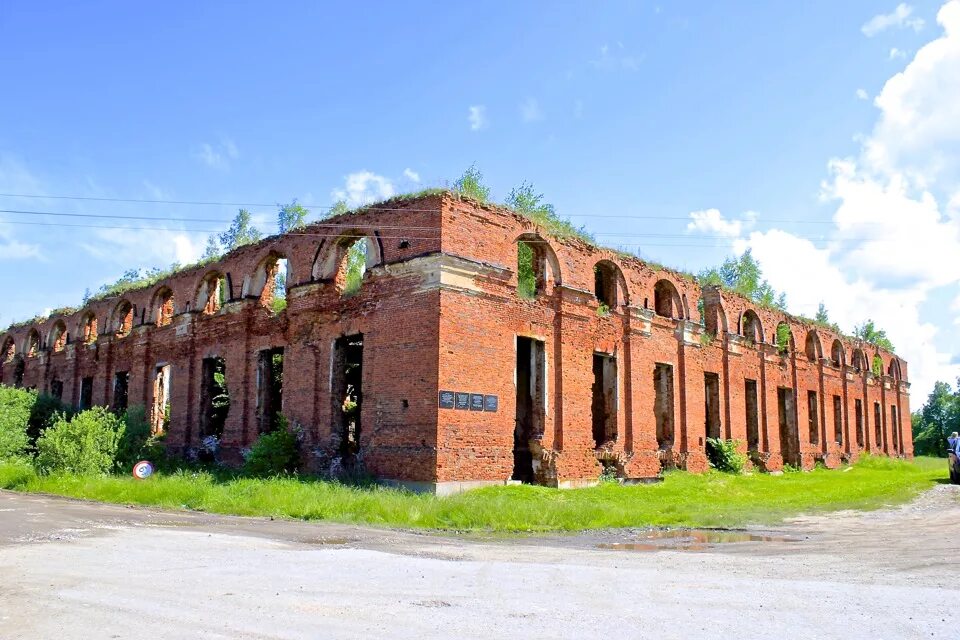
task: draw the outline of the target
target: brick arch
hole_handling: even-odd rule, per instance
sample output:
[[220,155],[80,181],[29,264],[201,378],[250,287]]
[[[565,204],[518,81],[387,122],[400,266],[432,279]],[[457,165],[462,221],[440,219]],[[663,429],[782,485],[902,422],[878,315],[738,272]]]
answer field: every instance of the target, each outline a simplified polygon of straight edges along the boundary
[[681,319],[685,318],[685,311],[683,302],[676,284],[667,278],[662,278],[654,284],[654,310],[656,314],[665,317]]
[[902,372],[899,360],[900,359],[896,357],[891,358],[889,366],[887,370],[889,375],[894,378],[894,380],[898,381],[902,380]]
[[17,353],[15,340],[12,335],[7,335],[2,342],[2,347],[0,347],[0,365],[11,362]]
[[135,307],[128,299],[122,298],[114,307],[109,325],[109,329],[115,337],[122,338],[128,335],[132,329],[136,312]]
[[383,245],[378,231],[364,228],[353,228],[344,230],[330,242],[321,242],[315,255],[311,270],[311,277],[313,281],[331,281],[335,279],[343,263],[347,252],[352,245],[360,241],[367,241],[366,269],[382,264],[383,258]]
[[788,353],[794,353],[796,350],[796,343],[793,330],[789,323],[785,321],[779,321],[777,325],[772,337],[773,338],[772,343],[779,347],[780,342],[778,336],[780,332],[780,327],[786,327],[789,333],[789,337],[787,344]]
[[48,345],[53,352],[61,352],[69,342],[69,336],[65,322],[61,319],[54,323],[50,331],[48,339]]
[[221,299],[228,302],[231,298],[230,293],[229,279],[223,271],[214,269],[206,272],[195,287],[194,304],[194,309],[199,310],[205,314],[213,314],[221,308]]
[[740,334],[744,337],[752,340],[756,343],[763,343],[765,340],[762,323],[757,313],[751,309],[747,309],[741,314],[740,323]]
[[37,356],[42,348],[42,343],[40,333],[36,328],[31,328],[26,337],[24,345],[23,352],[27,357]]
[[805,354],[810,361],[817,362],[823,357],[822,344],[818,332],[814,329],[809,329],[807,333],[805,341]]
[[175,302],[173,289],[166,285],[162,285],[155,290],[151,298],[149,322],[158,327],[166,326],[172,323],[173,316],[175,315]]
[[87,311],[81,315],[77,328],[76,335],[78,340],[85,344],[92,344],[97,340],[98,332],[98,319],[96,315],[93,311]]
[[839,339],[834,339],[831,349],[831,359],[834,366],[841,367],[846,364],[846,355],[844,347],[842,343]]
[[854,349],[852,356],[851,365],[857,370],[862,372],[869,371],[869,364],[867,361],[866,356],[862,348],[858,347]]
[[610,279],[609,285],[612,289],[612,301],[611,308],[621,305],[630,305],[630,294],[625,276],[620,266],[615,262],[609,259],[601,259],[594,265],[595,279],[595,293],[600,293],[596,290],[599,284],[597,276],[599,275]]
[[559,259],[551,243],[535,232],[526,232],[519,235],[514,239],[513,244],[519,249],[520,242],[528,244],[534,252],[535,275],[537,276],[537,292],[551,293],[553,287],[562,284],[563,280]]

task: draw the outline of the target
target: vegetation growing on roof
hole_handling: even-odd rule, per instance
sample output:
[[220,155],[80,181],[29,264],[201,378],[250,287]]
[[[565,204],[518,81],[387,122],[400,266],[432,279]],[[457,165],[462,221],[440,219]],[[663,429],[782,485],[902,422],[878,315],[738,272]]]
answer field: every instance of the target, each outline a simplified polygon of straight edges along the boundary
[[887,336],[886,331],[876,327],[873,319],[869,319],[861,325],[856,326],[854,330],[854,337],[893,353],[895,352],[894,346]]
[[738,257],[729,257],[717,268],[707,269],[700,272],[698,279],[702,286],[718,286],[746,297],[761,307],[782,312],[786,312],[786,295],[781,292],[777,292],[762,275],[762,270],[758,262],[752,255],[752,251],[748,249]]

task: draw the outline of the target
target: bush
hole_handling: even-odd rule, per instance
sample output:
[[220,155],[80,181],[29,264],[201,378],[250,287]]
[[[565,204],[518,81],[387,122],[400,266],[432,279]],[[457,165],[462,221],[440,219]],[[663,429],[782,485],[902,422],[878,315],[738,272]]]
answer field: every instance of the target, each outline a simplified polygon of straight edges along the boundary
[[101,474],[109,472],[115,466],[119,443],[123,437],[125,426],[118,417],[103,407],[97,407],[77,414],[69,419],[65,416],[58,416],[50,427],[37,440],[37,466],[41,472],[66,472],[82,475]]
[[132,406],[126,411],[122,418],[123,430],[118,443],[115,459],[117,471],[127,472],[131,470],[134,464],[147,457],[146,453],[151,436],[151,425],[147,419],[145,409],[140,406]]
[[37,397],[35,393],[28,391],[0,385],[0,460],[17,458],[26,454],[30,443],[28,432],[28,427],[32,408],[36,401]]
[[31,409],[27,431],[31,448],[35,446],[36,442],[41,435],[54,421],[58,415],[65,415],[69,420],[76,412],[72,407],[53,396],[46,394],[40,394],[36,399]]
[[278,427],[275,431],[261,435],[251,448],[244,465],[244,472],[250,475],[259,476],[267,476],[278,475],[295,471],[299,463],[299,450],[297,438],[288,428],[287,420],[281,415],[278,419]]
[[736,451],[740,441],[734,440],[723,440],[719,438],[707,438],[707,455],[711,466],[720,471],[734,473],[738,474],[742,472],[746,463],[746,456]]

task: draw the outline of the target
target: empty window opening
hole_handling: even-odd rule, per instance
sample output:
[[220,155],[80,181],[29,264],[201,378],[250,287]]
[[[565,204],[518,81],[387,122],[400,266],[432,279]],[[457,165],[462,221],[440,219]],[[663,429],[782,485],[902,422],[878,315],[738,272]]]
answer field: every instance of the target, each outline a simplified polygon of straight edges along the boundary
[[756,380],[745,379],[745,400],[747,439],[748,450],[753,451],[758,451],[760,439],[759,428],[758,387]]
[[891,436],[892,440],[891,444],[894,452],[898,452],[899,448],[898,444],[899,438],[899,424],[897,407],[894,405],[890,406],[891,412],[890,418],[891,420]]
[[31,330],[28,337],[26,353],[27,357],[31,357],[35,356],[39,353],[41,346],[39,333],[35,330]]
[[833,399],[833,410],[834,432],[834,440],[837,445],[843,444],[843,421],[842,400],[840,396],[834,394]]
[[260,351],[258,359],[258,403],[259,429],[261,433],[270,432],[277,428],[282,406],[282,394],[284,351],[282,347],[268,350]]
[[660,280],[655,284],[654,293],[654,310],[657,315],[668,318],[677,318],[682,317],[680,310],[679,295],[675,287],[670,281],[664,280]]
[[220,357],[204,358],[202,362],[200,428],[200,434],[201,438],[213,436],[219,439],[223,436],[225,424],[230,407],[230,397],[226,380],[226,364],[224,359]]
[[878,355],[874,355],[874,356],[871,362],[871,373],[875,376],[879,377],[883,375],[883,363],[882,358]]
[[831,351],[831,362],[834,367],[841,367],[844,363],[844,352],[842,344],[839,340],[834,340]]
[[50,395],[54,398],[58,400],[62,401],[63,395],[63,390],[64,386],[62,380],[55,378],[51,380],[50,387]]
[[63,351],[68,341],[68,336],[65,325],[62,321],[58,321],[55,325],[52,331],[50,345],[53,352],[58,352]]
[[202,282],[200,288],[198,295],[197,306],[201,309],[203,314],[213,314],[220,310],[229,299],[229,294],[225,275],[215,272],[206,276]]
[[593,357],[593,372],[594,380],[592,388],[592,422],[594,442],[597,448],[609,443],[615,442],[617,438],[617,376],[616,357],[607,354],[595,353]]
[[594,274],[595,278],[594,287],[595,295],[600,305],[608,311],[614,309],[617,304],[617,296],[616,269],[614,265],[606,262],[602,262],[594,265]]
[[123,412],[128,408],[129,392],[129,380],[130,374],[126,371],[115,372],[113,395],[113,410],[116,412]]
[[788,324],[782,322],[777,325],[775,337],[775,342],[778,352],[781,356],[785,356],[794,351],[794,341],[792,332]]
[[720,379],[717,373],[704,372],[705,424],[705,433],[708,438],[721,438],[720,397]]
[[657,440],[659,448],[666,448],[674,445],[674,378],[672,365],[658,363],[655,365],[653,378],[655,394],[654,410],[655,414]]
[[15,344],[12,338],[8,338],[3,344],[2,350],[0,350],[0,363],[8,363],[13,361],[16,352],[15,348]]
[[855,399],[855,432],[856,443],[859,448],[864,448],[864,416],[862,399]]
[[360,291],[366,271],[368,257],[371,253],[369,246],[370,238],[354,238],[344,249],[344,256],[336,275],[336,285],[343,298],[355,295]]
[[79,407],[81,411],[90,409],[92,407],[93,385],[94,380],[93,377],[84,377],[81,381]]
[[792,389],[786,388],[778,388],[778,412],[781,447],[781,453],[784,463],[795,466],[799,466],[799,440],[796,416],[795,398]]
[[856,369],[857,372],[863,372],[866,368],[866,360],[862,350],[858,349],[853,352],[852,366]]
[[811,444],[819,444],[819,418],[818,395],[816,391],[808,391],[807,397],[808,411],[809,440]]
[[119,303],[115,312],[114,330],[116,338],[123,338],[130,334],[133,324],[134,316],[134,312],[132,304],[124,300]]
[[882,411],[880,403],[876,402],[874,404],[874,418],[875,444],[876,448],[886,448],[883,446],[882,421]]
[[531,338],[517,336],[516,375],[516,416],[513,447],[514,463],[512,479],[528,483],[534,481],[533,457],[530,443],[542,434],[545,411],[545,347],[543,342]]
[[805,344],[805,355],[807,356],[808,360],[814,363],[818,363],[821,355],[821,348],[818,336],[812,331],[808,331]]
[[289,262],[285,257],[271,253],[262,263],[258,271],[257,282],[262,278],[263,284],[259,299],[261,304],[272,313],[279,313],[285,310],[287,306],[287,288],[289,276]]
[[171,365],[163,365],[157,367],[155,371],[153,389],[153,403],[151,413],[151,432],[156,435],[165,433],[169,426],[170,418]]
[[545,281],[545,272],[546,262],[543,247],[533,242],[519,241],[517,245],[518,260],[517,265],[517,273],[518,279],[517,292],[518,296],[524,299],[532,299],[543,292]]
[[762,326],[758,317],[752,310],[748,310],[744,314],[741,321],[742,327],[742,335],[749,341],[755,344],[763,341]]
[[168,288],[163,288],[156,294],[155,317],[156,326],[163,327],[170,325],[172,323],[174,314],[174,299],[172,290]]
[[363,334],[356,334],[339,338],[334,342],[332,381],[332,412],[334,433],[339,437],[339,453],[344,465],[348,467],[356,463],[361,447],[362,426],[361,422],[363,397],[362,393],[363,371]]
[[92,313],[86,315],[82,323],[82,338],[83,344],[89,345],[96,342],[98,335],[98,325],[96,316]]

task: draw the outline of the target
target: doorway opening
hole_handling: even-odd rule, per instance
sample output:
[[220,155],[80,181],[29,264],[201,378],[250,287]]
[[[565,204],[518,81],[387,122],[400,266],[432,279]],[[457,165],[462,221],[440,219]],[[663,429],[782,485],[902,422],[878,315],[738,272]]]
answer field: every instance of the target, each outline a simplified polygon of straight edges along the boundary
[[660,449],[671,447],[674,443],[674,381],[672,364],[655,363],[653,378],[655,393],[654,409],[655,413],[657,441]]
[[129,372],[123,371],[115,373],[113,396],[113,410],[118,413],[125,411],[128,406]]
[[596,448],[601,448],[604,444],[614,442],[617,438],[617,369],[615,356],[601,353],[593,353],[593,372],[594,380],[592,388],[592,420],[593,436]]
[[796,412],[794,395],[792,389],[780,387],[778,391],[778,412],[781,447],[781,454],[783,458],[784,464],[799,466],[799,441],[796,420]]
[[809,438],[809,442],[815,445],[819,444],[819,417],[818,396],[816,391],[808,391],[807,395],[808,403],[808,416]]
[[843,428],[842,405],[842,400],[840,396],[834,394],[833,399],[834,429],[834,440],[836,444],[841,445],[843,444]]
[[705,429],[706,437],[718,439],[721,438],[720,395],[720,379],[718,374],[705,371],[704,376],[705,406]]
[[258,388],[258,402],[259,429],[260,433],[269,433],[278,427],[282,404],[283,367],[284,363],[284,348],[279,348],[259,351],[257,380]]
[[84,377],[81,381],[79,408],[81,411],[90,409],[92,406],[93,384],[93,377]]
[[516,414],[513,449],[514,465],[512,479],[527,483],[534,482],[533,456],[530,441],[542,434],[546,395],[545,380],[545,344],[532,338],[517,336],[516,383]]
[[864,417],[862,400],[858,399],[855,399],[855,423],[856,435],[855,433],[857,447],[861,449],[864,447]]
[[759,422],[758,399],[758,388],[756,380],[745,379],[745,405],[746,413],[747,443],[749,451],[759,451]]
[[358,462],[361,446],[362,375],[363,357],[363,334],[356,334],[339,338],[334,343],[333,355],[332,402],[333,429],[339,438],[338,452],[345,467],[351,471]]
[[166,432],[170,419],[170,399],[171,365],[161,365],[156,367],[153,388],[153,405],[151,413],[151,430],[153,435],[159,435]]
[[222,438],[227,417],[230,407],[230,397],[226,382],[226,362],[221,356],[202,359],[201,386],[200,434],[201,439],[212,436],[218,439]]
[[874,404],[874,416],[875,438],[875,445],[878,450],[882,449],[887,450],[884,441],[883,443],[882,424],[882,412],[880,403],[876,402]]

